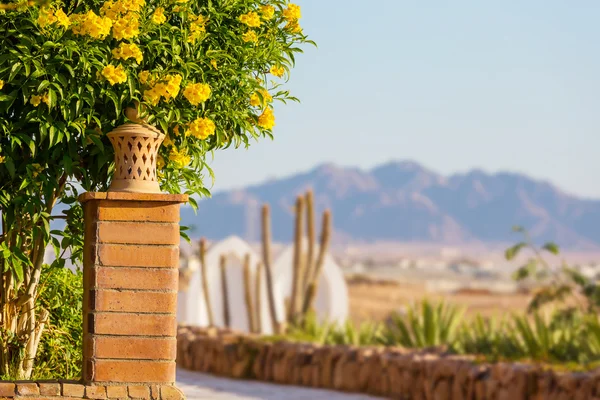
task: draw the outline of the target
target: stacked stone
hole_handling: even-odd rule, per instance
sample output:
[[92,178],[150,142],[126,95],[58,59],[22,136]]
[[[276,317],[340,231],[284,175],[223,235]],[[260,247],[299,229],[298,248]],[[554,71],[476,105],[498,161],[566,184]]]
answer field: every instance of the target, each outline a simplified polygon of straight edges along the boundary
[[183,400],[184,396],[176,387],[169,385],[103,385],[97,384],[92,386],[83,384],[78,381],[42,381],[38,382],[30,381],[28,382],[0,382],[0,399],[34,399],[38,400],[63,399],[130,399],[175,400]]
[[280,341],[273,344],[255,336],[211,329],[181,327],[178,336],[178,361],[184,368],[233,378],[254,379],[270,382],[369,394],[388,398],[407,399],[465,400],[526,399],[578,399],[600,400],[600,371],[581,373],[560,372],[545,370],[538,366],[514,363],[480,364],[475,363],[473,357],[451,355],[441,349],[414,351],[398,348],[338,346],[326,346]]

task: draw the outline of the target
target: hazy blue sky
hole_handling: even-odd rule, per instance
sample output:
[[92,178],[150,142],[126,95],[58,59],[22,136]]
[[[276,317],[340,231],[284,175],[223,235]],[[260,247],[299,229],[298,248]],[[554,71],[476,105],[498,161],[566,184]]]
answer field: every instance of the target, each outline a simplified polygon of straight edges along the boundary
[[600,197],[600,0],[561,0],[449,1],[421,2],[398,0],[297,0],[303,11],[302,25],[311,38],[318,42],[319,48],[307,47],[304,55],[300,56],[289,85],[292,92],[302,100],[302,104],[276,107],[275,141],[265,140],[249,148],[217,152],[213,166],[218,177],[213,192],[309,169],[324,162],[367,168],[395,159],[412,159],[444,175],[476,167],[491,172],[502,170],[523,172],[537,178],[548,179],[569,192],[588,197]]

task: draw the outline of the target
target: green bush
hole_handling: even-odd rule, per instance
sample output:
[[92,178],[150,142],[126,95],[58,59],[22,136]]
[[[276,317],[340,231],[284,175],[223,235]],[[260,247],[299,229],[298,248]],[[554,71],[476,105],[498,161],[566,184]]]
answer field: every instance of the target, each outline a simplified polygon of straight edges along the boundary
[[42,276],[38,304],[50,312],[50,319],[40,343],[34,372],[33,379],[77,379],[81,377],[82,355],[82,318],[83,280],[81,271],[74,273],[70,269],[60,267],[47,270]]

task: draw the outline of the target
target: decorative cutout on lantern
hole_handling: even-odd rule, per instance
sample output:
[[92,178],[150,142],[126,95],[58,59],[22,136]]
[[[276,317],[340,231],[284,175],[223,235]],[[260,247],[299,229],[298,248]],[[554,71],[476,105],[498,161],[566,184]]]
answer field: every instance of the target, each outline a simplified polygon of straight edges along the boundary
[[157,180],[156,165],[158,150],[164,139],[165,135],[152,126],[133,124],[124,124],[107,134],[113,146],[115,153],[115,170],[109,191],[145,193],[160,193],[160,188]]

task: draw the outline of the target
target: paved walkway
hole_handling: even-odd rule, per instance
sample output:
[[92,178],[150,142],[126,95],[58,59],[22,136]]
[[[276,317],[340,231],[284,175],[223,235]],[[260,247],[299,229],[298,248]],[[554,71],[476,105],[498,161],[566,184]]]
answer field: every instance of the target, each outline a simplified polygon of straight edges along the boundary
[[272,384],[255,381],[245,381],[228,379],[186,370],[179,368],[177,372],[177,387],[183,391],[189,400],[260,400],[264,399],[271,400],[317,400],[321,399],[332,400],[376,400],[380,398],[357,394],[350,394],[318,389]]

